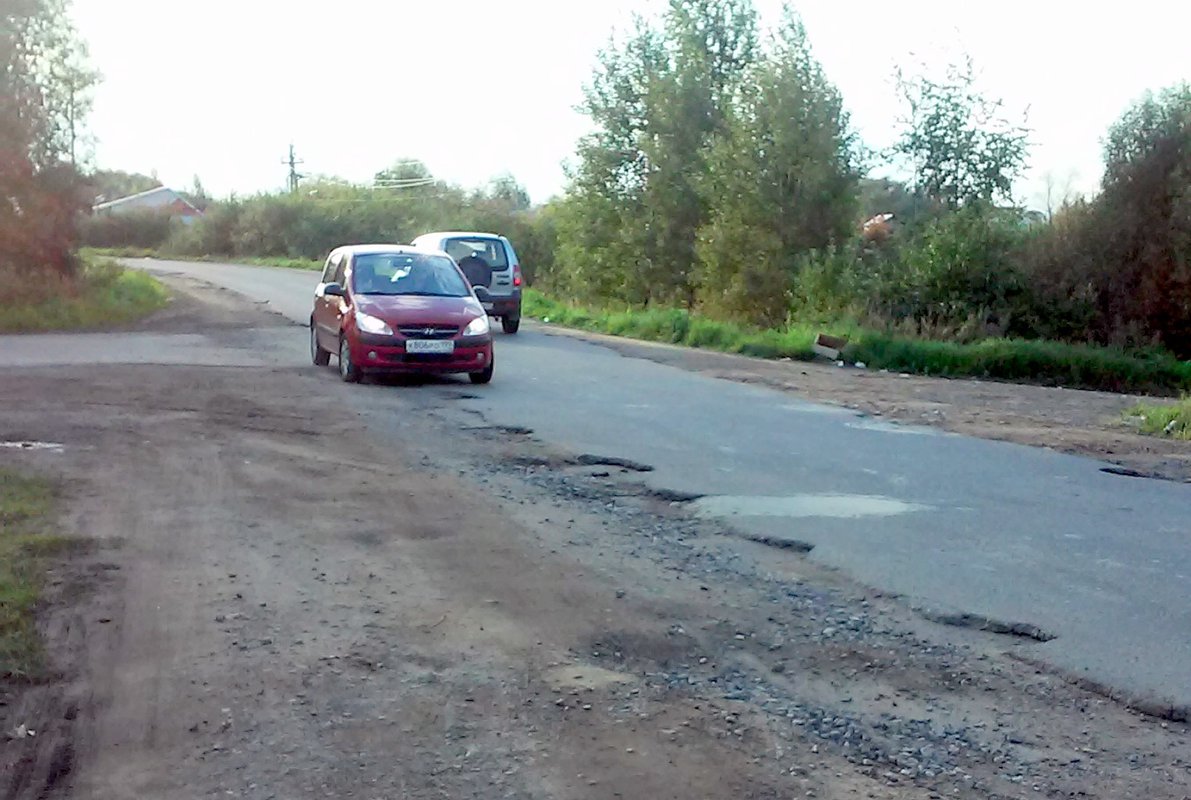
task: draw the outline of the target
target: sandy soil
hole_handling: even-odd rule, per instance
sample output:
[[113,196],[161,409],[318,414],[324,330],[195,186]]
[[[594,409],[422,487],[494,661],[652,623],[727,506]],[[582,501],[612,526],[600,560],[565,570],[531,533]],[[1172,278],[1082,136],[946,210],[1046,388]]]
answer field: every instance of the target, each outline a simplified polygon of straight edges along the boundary
[[[54,570],[42,622],[55,671],[37,686],[0,686],[0,732],[25,723],[37,736],[0,741],[0,798],[575,798],[1185,798],[1191,795],[1191,741],[1186,724],[1141,715],[1027,665],[1030,642],[937,626],[797,554],[740,540],[633,485],[631,473],[606,465],[582,465],[526,436],[484,427],[451,400],[482,391],[458,381],[346,386],[328,370],[124,366],[29,369],[0,379],[0,437],[61,442],[65,451],[4,454],[5,461],[56,476],[68,493],[65,527],[90,545]],[[237,306],[235,297],[184,285],[184,298],[148,325],[153,330],[284,323]]]

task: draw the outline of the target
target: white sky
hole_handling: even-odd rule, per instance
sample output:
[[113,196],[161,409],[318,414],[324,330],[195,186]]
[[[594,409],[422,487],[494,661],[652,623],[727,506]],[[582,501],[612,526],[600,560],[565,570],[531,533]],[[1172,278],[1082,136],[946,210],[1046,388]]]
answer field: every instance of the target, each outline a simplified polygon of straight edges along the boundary
[[[103,77],[91,122],[98,166],[148,173],[155,168],[165,183],[184,188],[196,173],[214,195],[280,188],[286,176],[281,161],[292,139],[307,171],[364,181],[399,157],[420,157],[438,177],[473,187],[509,170],[542,202],[563,187],[562,161],[570,157],[586,120],[574,111],[599,49],[633,11],[652,13],[664,5],[662,0],[344,0],[300,6],[300,0],[202,0],[188,4],[154,0],[74,0],[74,18]],[[797,3],[817,55],[839,88],[862,136],[872,147],[890,144],[899,110],[892,86],[892,68],[922,60],[938,66],[965,49],[974,57],[986,89],[1018,112],[1028,107],[1034,142],[1030,176],[1020,187],[1020,198],[1039,206],[1046,173],[1077,191],[1093,191],[1100,177],[1100,141],[1111,122],[1141,93],[1191,78],[1191,4],[1182,0],[1149,0],[1095,5],[1064,0],[939,1],[803,0]],[[764,23],[776,21],[781,0],[756,0]]]

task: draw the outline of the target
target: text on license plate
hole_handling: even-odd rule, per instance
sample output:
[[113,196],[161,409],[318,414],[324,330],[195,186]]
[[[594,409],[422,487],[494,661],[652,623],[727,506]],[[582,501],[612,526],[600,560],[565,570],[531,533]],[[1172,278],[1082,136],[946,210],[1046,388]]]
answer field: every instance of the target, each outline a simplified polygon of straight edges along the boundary
[[406,340],[406,351],[410,353],[453,353],[455,342],[451,340]]

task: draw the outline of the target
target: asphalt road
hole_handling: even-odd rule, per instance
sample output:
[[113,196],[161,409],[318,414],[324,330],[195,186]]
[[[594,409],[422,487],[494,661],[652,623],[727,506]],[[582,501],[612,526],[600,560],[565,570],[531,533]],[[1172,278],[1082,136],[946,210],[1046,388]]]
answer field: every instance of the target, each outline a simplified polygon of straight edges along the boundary
[[[1044,450],[877,422],[844,410],[800,402],[781,392],[697,375],[672,367],[623,356],[603,347],[527,326],[516,337],[498,336],[495,380],[465,403],[493,424],[529,427],[539,439],[581,452],[625,458],[655,467],[642,477],[652,486],[704,495],[694,506],[698,513],[723,518],[740,531],[813,544],[812,557],[841,568],[867,584],[906,596],[910,604],[937,612],[972,614],[1035,627],[1055,638],[1028,646],[1034,656],[1065,670],[1134,694],[1178,705],[1191,705],[1191,486],[1106,474],[1101,463]],[[307,322],[316,273],[231,265],[133,261],[134,266],[189,275],[235,290],[298,322]],[[274,341],[285,329],[261,342],[264,351],[253,357],[267,363],[308,362],[304,330],[292,329],[293,344]]]

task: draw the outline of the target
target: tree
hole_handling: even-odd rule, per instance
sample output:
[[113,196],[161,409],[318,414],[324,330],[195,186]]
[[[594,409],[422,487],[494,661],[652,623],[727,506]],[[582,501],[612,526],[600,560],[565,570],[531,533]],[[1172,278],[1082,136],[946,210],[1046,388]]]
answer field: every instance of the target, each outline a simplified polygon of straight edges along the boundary
[[648,100],[649,136],[644,139],[643,150],[651,169],[644,197],[649,225],[644,237],[649,259],[643,280],[647,289],[645,301],[679,302],[689,307],[694,304],[697,287],[696,275],[698,231],[707,221],[711,209],[699,187],[707,172],[707,153],[724,132],[729,107],[741,79],[755,61],[757,49],[757,22],[752,0],[672,0],[664,25],[670,65],[654,82]]
[[93,200],[97,203],[113,200],[146,191],[160,186],[160,182],[156,178],[138,173],[134,173],[118,170],[96,170],[86,177],[85,182],[91,192]]
[[399,159],[391,166],[377,173],[374,180],[378,187],[396,187],[424,185],[433,182],[433,177],[424,163],[416,159]]
[[1106,168],[1100,196],[1096,200],[1098,224],[1111,233],[1101,250],[1108,256],[1099,277],[1099,305],[1102,315],[1116,328],[1128,326],[1167,345],[1184,358],[1191,357],[1191,84],[1184,83],[1157,94],[1147,94],[1123,114],[1109,131],[1105,147]]
[[189,202],[201,211],[205,211],[211,205],[211,199],[201,181],[200,177],[196,173],[193,177],[192,185],[189,191],[181,192],[182,196]]
[[622,40],[613,38],[599,54],[595,73],[584,91],[584,101],[579,109],[591,119],[594,130],[579,141],[576,164],[568,167],[568,195],[557,207],[558,267],[553,278],[554,287],[579,300],[641,303],[649,293],[642,277],[651,254],[646,250],[645,192],[651,168],[641,143],[647,134],[650,93],[669,67],[663,36],[638,17],[630,34]]
[[532,204],[528,192],[512,175],[506,173],[491,181],[484,195],[486,199],[512,211],[528,211]]
[[74,164],[82,120],[88,107],[87,93],[97,76],[85,68],[85,50],[70,25],[64,0],[8,0],[0,10],[0,199],[0,267],[21,271],[45,267],[67,275],[74,269],[78,212],[87,207],[87,199]]
[[756,23],[751,0],[671,0],[660,26],[651,26],[638,17],[631,35],[604,48],[582,107],[596,129],[579,143],[578,164],[571,172],[568,199],[559,209],[560,268],[555,277],[586,297],[640,304],[675,301],[692,304],[695,292],[694,273],[696,235],[709,213],[698,186],[704,173],[707,148],[723,130],[726,102],[755,53]]
[[944,78],[937,80],[923,75],[908,77],[899,69],[897,75],[898,89],[908,107],[908,115],[903,121],[905,129],[894,151],[909,160],[914,176],[913,186],[918,192],[952,210],[976,202],[989,204],[1001,201],[1011,201],[1013,184],[1024,168],[1028,151],[1028,133],[1025,127],[1008,121],[1002,114],[1002,102],[985,97],[976,90],[972,61],[968,59],[961,65],[949,65]]
[[853,141],[840,95],[813,56],[801,20],[787,8],[782,26],[772,39],[765,57],[750,68],[725,123],[726,131],[710,149],[708,176],[702,185],[706,204],[712,209],[710,224],[700,230],[700,296],[704,305],[724,315],[767,326],[783,324],[790,310],[791,291],[799,258],[808,251],[822,249],[849,236],[856,221],[857,172]]

